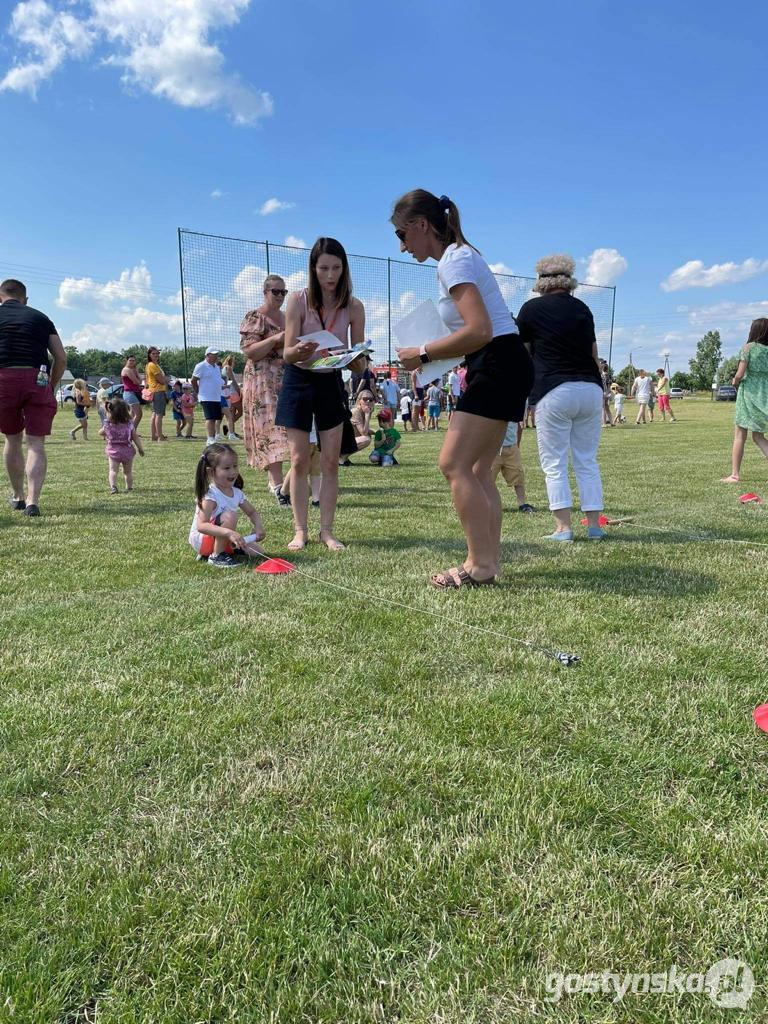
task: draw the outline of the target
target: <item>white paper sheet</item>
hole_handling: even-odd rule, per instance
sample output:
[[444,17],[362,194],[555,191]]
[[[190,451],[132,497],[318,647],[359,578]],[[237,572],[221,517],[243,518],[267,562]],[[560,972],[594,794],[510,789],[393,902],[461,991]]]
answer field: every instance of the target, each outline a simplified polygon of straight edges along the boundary
[[400,347],[420,347],[430,341],[445,337],[448,333],[432,300],[428,299],[399,321],[393,328],[394,333],[400,343]]
[[[446,336],[448,332],[432,300],[428,299],[393,326],[394,333],[400,343],[398,347],[418,347]],[[448,373],[461,361],[461,357],[452,357],[426,364],[417,371],[418,386],[424,387]]]

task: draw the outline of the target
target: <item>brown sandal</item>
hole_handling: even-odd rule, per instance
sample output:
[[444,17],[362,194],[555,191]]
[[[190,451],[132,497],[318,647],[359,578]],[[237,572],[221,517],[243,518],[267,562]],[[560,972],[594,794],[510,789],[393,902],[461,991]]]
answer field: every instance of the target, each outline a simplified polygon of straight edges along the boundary
[[449,569],[431,576],[430,584],[440,590],[459,589],[463,587],[474,588],[484,586],[492,586],[496,584],[498,578],[494,577],[483,580],[474,579],[464,568],[453,567]]

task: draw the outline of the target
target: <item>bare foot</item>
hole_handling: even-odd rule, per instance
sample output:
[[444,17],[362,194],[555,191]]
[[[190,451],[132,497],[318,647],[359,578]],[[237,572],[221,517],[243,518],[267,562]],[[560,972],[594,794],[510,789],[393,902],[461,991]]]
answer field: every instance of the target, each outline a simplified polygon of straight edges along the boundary
[[306,547],[308,536],[308,530],[297,530],[293,538],[287,546],[288,550],[293,552],[302,550]]
[[720,482],[729,483],[740,483],[740,476],[733,474],[726,477],[721,478]]
[[319,541],[327,546],[327,548],[332,551],[338,551],[345,550],[345,545],[337,539],[328,531],[321,531],[319,535]]

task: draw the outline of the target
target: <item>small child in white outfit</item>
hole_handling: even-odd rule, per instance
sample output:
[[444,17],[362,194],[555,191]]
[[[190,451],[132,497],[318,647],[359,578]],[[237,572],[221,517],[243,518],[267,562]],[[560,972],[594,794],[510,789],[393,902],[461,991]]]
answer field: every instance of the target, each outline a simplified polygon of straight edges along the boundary
[[615,414],[612,421],[613,425],[626,422],[623,412],[623,408],[625,397],[619,386],[615,382],[611,385]]

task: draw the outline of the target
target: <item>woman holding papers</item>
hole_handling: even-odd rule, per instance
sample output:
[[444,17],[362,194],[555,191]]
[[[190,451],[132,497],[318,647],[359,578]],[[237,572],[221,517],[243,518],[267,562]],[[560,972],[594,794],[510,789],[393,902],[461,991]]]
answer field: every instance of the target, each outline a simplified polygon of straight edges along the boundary
[[431,257],[438,261],[439,311],[446,333],[442,338],[426,339],[420,346],[399,349],[399,359],[406,370],[422,369],[421,381],[428,382],[431,362],[437,377],[444,371],[436,363],[449,360],[446,372],[463,356],[467,363],[466,390],[461,394],[449,424],[438,464],[451,487],[452,497],[466,537],[468,550],[464,565],[434,574],[430,582],[441,590],[495,584],[500,570],[501,501],[491,475],[491,466],[501,446],[508,421],[520,421],[533,378],[532,365],[493,273],[475,248],[463,236],[458,208],[448,197],[417,189],[399,198],[391,216],[402,252],[408,252],[420,263]]
[[336,336],[342,348],[362,344],[364,339],[365,315],[363,304],[352,296],[352,283],[345,249],[333,238],[318,238],[309,254],[309,287],[290,295],[287,302],[284,353],[286,367],[277,407],[275,424],[286,428],[291,455],[292,479],[292,501],[295,535],[287,547],[292,551],[302,550],[308,541],[308,491],[307,482],[310,459],[310,432],[315,421],[321,449],[322,481],[320,497],[320,541],[331,550],[341,550],[345,547],[333,534],[338,488],[338,469],[343,424],[348,414],[342,399],[342,388],[339,370],[321,373],[313,371],[300,364],[310,361],[319,344],[304,336],[325,330]]

